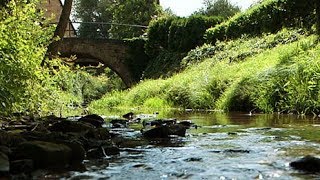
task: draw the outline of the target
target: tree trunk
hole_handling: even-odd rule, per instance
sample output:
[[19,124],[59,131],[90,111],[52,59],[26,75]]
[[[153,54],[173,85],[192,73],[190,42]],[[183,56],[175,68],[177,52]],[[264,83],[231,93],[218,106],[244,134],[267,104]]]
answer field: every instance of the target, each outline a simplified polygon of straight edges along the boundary
[[[60,44],[61,41],[60,40],[64,37],[65,31],[69,22],[69,19],[71,12],[73,0],[65,0],[61,15],[57,26],[54,33],[53,40],[49,46],[46,55],[50,58],[52,58],[58,54],[58,48]],[[54,40],[57,38],[58,38],[58,40]]]
[[316,0],[315,2],[316,8],[316,20],[317,34],[320,35],[320,0]]

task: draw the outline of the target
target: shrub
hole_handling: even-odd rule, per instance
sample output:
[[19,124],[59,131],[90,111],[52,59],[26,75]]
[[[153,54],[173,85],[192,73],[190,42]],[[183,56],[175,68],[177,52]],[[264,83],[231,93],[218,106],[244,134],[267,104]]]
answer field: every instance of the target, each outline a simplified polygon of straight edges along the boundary
[[307,1],[301,0],[266,0],[259,4],[253,7],[249,10],[243,13],[236,15],[227,21],[207,30],[205,34],[205,39],[209,42],[214,43],[218,40],[221,40],[233,38],[239,38],[244,34],[255,35],[259,35],[263,33],[273,33],[278,31],[284,27],[296,27],[309,28],[315,23],[314,10],[314,0]]
[[204,42],[203,35],[207,28],[211,27],[221,22],[223,18],[217,17],[209,17],[197,15],[198,16],[192,16],[188,18],[172,17],[162,17],[158,19],[151,22],[148,29],[148,40],[146,46],[147,54],[153,57],[157,56],[161,50],[165,49],[166,50],[173,51],[186,52],[191,49],[197,47],[195,46],[200,45]]
[[297,41],[302,38],[308,33],[302,29],[294,29],[290,30],[288,29],[284,29],[275,34],[263,34],[259,36],[251,38],[244,36],[236,40],[227,42],[222,41],[218,41],[215,45],[208,44],[204,44],[204,45],[196,48],[188,52],[187,56],[183,58],[180,65],[184,68],[193,64],[198,63],[202,61],[207,58],[215,56],[217,60],[222,60],[227,57],[230,62],[243,60],[249,57],[262,52],[263,51],[277,46],[283,44],[288,44]]
[[126,41],[129,45],[129,56],[126,58],[125,63],[130,70],[132,76],[136,81],[137,83],[142,77],[143,73],[147,66],[150,60],[150,58],[145,52],[145,44],[146,40],[142,38],[134,38],[130,39],[127,39]]
[[36,5],[37,1],[29,1],[29,3],[12,1],[7,4],[7,7],[0,12],[0,95],[0,114],[8,114],[17,111],[37,111],[43,101],[41,97],[45,96],[41,82],[44,78],[40,64],[43,58],[52,33],[52,28],[42,25],[41,20],[41,14],[37,12]]

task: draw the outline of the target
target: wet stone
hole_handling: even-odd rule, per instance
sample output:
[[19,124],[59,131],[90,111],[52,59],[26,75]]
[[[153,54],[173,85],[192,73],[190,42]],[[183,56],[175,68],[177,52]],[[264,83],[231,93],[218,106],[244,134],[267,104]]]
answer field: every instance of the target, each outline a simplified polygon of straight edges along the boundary
[[49,126],[49,130],[55,132],[61,132],[65,133],[70,132],[78,132],[78,133],[82,132],[86,132],[93,129],[94,127],[93,125],[86,123],[77,122],[73,121],[64,120],[64,121],[54,123],[50,128]]
[[80,122],[85,122],[90,124],[97,128],[103,127],[102,126],[104,123],[105,125],[105,120],[100,116],[96,114],[90,114],[92,115],[87,115],[83,117],[78,120]]
[[118,147],[114,146],[105,146],[101,147],[104,149],[106,155],[110,156],[111,155],[119,155],[120,153],[120,149]]
[[316,172],[320,172],[320,159],[312,156],[306,156],[296,161],[290,163],[290,166],[295,169],[298,170],[309,172],[315,173]]
[[28,141],[30,142],[25,142],[19,145],[15,151],[13,152],[14,154],[17,159],[33,159],[35,168],[57,167],[61,167],[62,168],[70,163],[72,158],[72,151],[68,146],[61,144],[57,144],[49,142],[39,141]]
[[90,159],[96,159],[103,158],[107,156],[103,148],[100,147],[98,148],[89,149],[87,152],[87,158]]
[[190,157],[192,158],[188,158],[183,161],[190,162],[201,162],[202,160],[202,158]]
[[147,138],[169,138],[170,132],[170,130],[168,126],[159,126],[161,127],[156,127],[149,130],[147,130],[143,132],[143,136]]

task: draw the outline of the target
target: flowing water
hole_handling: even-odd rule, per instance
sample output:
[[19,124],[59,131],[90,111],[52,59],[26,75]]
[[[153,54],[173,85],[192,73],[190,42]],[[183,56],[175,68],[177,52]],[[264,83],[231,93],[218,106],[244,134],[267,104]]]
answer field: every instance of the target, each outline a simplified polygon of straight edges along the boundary
[[[299,117],[291,115],[252,115],[236,113],[229,114],[197,112],[191,112],[173,115],[178,119],[190,119],[201,127],[189,129],[186,137],[180,138],[174,138],[168,141],[162,142],[154,141],[125,149],[117,156],[113,156],[102,160],[90,161],[84,161],[89,171],[83,172],[69,172],[63,175],[59,174],[58,177],[64,179],[151,179],[155,180],[160,179],[218,179],[222,180],[227,179],[320,179],[320,174],[308,174],[294,170],[289,167],[289,162],[296,160],[306,155],[319,155],[320,149],[320,122],[318,118]],[[139,132],[131,132],[131,134],[139,134]],[[52,175],[46,177],[57,177]]]

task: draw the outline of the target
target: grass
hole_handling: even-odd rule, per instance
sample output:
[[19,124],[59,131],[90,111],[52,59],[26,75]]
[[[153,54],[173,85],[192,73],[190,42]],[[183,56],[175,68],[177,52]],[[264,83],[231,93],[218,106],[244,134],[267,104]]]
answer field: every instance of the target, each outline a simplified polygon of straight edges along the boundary
[[90,104],[90,108],[94,113],[106,111],[110,108],[118,107],[152,108],[162,109],[175,108],[212,109],[230,111],[249,111],[252,109],[265,112],[290,112],[294,111],[302,114],[309,113],[317,113],[320,98],[320,87],[317,83],[320,72],[319,64],[320,48],[316,43],[316,36],[302,33],[295,34],[296,31],[284,30],[276,34],[271,34],[260,37],[252,38],[243,38],[227,42],[218,43],[215,48],[210,48],[215,51],[209,57],[207,52],[204,58],[197,58],[197,62],[189,63],[185,70],[166,79],[150,80],[143,81],[131,89],[124,91],[115,91]]

